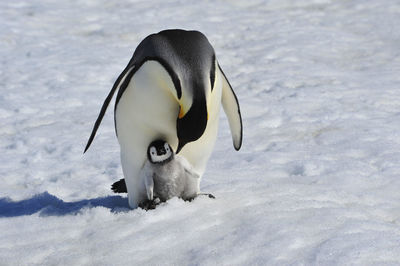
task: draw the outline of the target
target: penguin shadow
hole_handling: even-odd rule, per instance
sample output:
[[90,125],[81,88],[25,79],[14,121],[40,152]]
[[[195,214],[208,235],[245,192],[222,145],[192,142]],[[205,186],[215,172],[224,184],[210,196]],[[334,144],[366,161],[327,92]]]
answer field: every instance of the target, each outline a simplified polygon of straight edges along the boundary
[[19,201],[12,201],[8,198],[0,198],[0,218],[9,217],[15,217],[34,214],[38,213],[41,216],[58,216],[73,215],[77,214],[82,210],[87,208],[104,207],[114,213],[130,211],[127,198],[119,196],[109,196],[71,202],[66,202],[46,192],[40,194],[36,195],[31,198]]

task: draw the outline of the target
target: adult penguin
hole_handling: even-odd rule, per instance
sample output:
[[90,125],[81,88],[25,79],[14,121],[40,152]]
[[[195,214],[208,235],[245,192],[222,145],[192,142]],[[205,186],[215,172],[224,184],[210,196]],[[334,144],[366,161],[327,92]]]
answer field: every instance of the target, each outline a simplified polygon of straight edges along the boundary
[[191,163],[194,169],[201,177],[205,170],[206,164],[212,152],[217,136],[219,113],[221,103],[227,115],[235,149],[239,151],[242,141],[242,124],[238,100],[216,59],[214,49],[203,34],[197,31],[173,30],[166,30],[148,36],[139,44],[127,66],[119,76],[104,102],[85,149],[85,153],[92,142],[106,110],[116,90],[118,90],[114,112],[115,128],[120,147],[121,163],[128,193],[129,206],[135,208],[146,199],[146,189],[138,174],[146,159],[147,148],[151,142],[157,139],[163,139],[170,144],[173,149]]

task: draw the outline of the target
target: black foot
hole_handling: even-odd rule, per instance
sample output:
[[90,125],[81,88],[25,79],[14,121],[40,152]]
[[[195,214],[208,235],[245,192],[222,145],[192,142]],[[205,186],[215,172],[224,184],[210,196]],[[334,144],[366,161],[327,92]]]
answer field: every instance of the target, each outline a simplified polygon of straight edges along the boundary
[[184,199],[185,201],[189,201],[189,202],[193,201],[196,197],[201,196],[207,196],[212,199],[215,199],[215,196],[209,193],[200,193],[195,196],[195,197]]
[[209,198],[214,199],[215,199],[215,196],[209,193],[210,194],[204,194],[207,195]]
[[212,199],[215,199],[215,196],[210,193],[201,193],[197,195],[200,196],[207,196]]
[[147,200],[144,202],[139,204],[139,207],[147,211],[148,210],[155,209],[158,204],[160,204],[160,200],[161,199],[157,198],[152,200]]
[[127,189],[126,186],[125,181],[124,179],[120,179],[120,180],[116,182],[113,184],[112,184],[111,188],[114,193],[127,193]]

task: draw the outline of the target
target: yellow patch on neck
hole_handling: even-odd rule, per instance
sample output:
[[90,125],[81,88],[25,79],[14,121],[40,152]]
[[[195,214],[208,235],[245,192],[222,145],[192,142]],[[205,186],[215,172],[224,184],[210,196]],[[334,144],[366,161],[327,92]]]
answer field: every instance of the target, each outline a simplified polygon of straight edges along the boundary
[[178,117],[179,119],[183,118],[185,114],[181,105],[180,108]]

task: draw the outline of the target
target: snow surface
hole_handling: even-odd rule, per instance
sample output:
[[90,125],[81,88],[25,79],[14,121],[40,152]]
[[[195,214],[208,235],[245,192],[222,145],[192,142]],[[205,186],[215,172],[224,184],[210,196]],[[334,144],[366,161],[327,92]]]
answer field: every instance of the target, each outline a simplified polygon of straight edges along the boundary
[[[354,1],[305,0],[145,1],[119,1],[95,0],[55,1],[4,0],[0,2],[0,233],[0,265],[141,265],[145,264],[206,265],[400,265],[400,2],[396,0]],[[114,131],[112,107],[108,112],[89,151],[81,155],[102,103],[116,78],[128,62],[137,44],[149,34],[167,28],[197,29],[205,33],[216,50],[219,61],[235,90],[240,101],[244,125],[243,147],[239,152],[234,151],[226,118],[222,114],[218,141],[201,184],[202,190],[216,195],[215,201],[204,196],[189,203],[175,198],[151,211],[128,209],[127,198],[111,194],[110,185],[122,177],[118,145]]]

